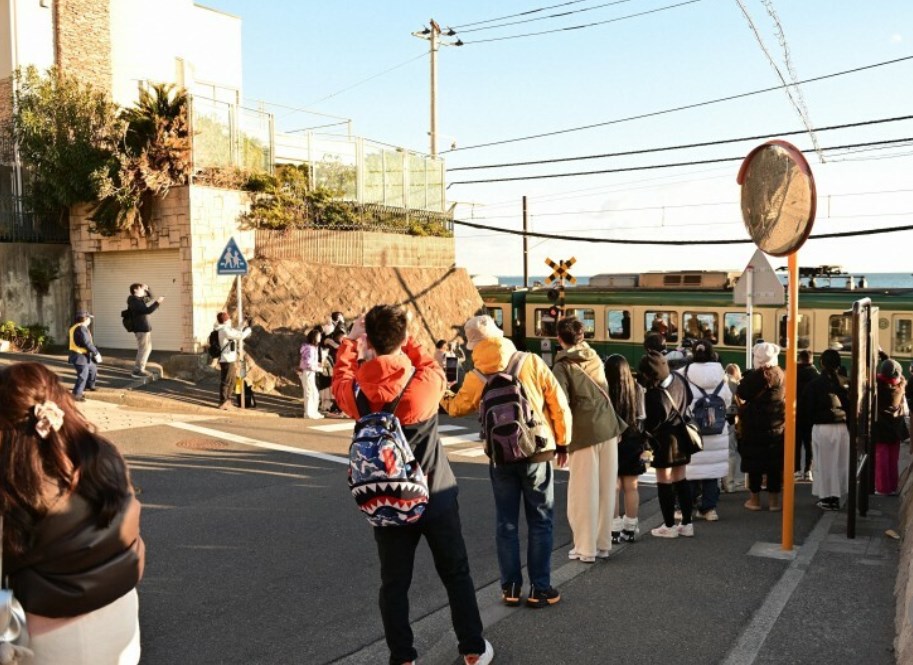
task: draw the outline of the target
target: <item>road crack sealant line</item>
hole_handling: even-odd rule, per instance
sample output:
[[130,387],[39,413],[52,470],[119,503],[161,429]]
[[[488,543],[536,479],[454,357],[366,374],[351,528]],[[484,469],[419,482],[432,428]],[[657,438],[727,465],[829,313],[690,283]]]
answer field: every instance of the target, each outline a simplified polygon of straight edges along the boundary
[[764,643],[805,574],[818,550],[821,543],[825,540],[835,520],[836,513],[828,512],[822,516],[799,550],[796,558],[792,560],[739,637],[734,646],[723,661],[721,665],[750,665],[754,663]]
[[183,422],[171,422],[166,424],[172,427],[240,444],[278,452],[289,453],[341,464],[349,464],[349,459],[320,452],[260,440],[240,435],[224,432],[220,430],[204,427]]

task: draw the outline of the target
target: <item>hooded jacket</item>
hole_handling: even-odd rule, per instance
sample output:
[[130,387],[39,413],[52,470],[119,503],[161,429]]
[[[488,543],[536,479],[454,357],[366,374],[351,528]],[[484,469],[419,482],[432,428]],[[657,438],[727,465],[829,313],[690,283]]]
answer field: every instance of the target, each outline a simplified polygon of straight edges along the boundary
[[747,371],[743,377],[737,390],[737,396],[743,402],[738,413],[742,424],[739,451],[742,457],[741,470],[747,473],[766,473],[772,465],[782,465],[783,439],[785,420],[784,375],[778,366],[770,367],[771,383],[768,384],[764,368]]
[[[542,424],[539,434],[546,438],[546,444],[543,448],[543,452],[531,458],[531,462],[545,461],[552,458],[557,448],[566,449],[572,430],[572,416],[567,400],[552,372],[539,356],[531,353],[522,366],[519,377],[538,422]],[[475,369],[484,374],[492,374],[506,369],[516,349],[511,341],[503,337],[482,339],[472,350],[472,358]],[[452,416],[457,417],[466,415],[478,409],[485,384],[476,372],[467,374],[463,384],[458,393],[445,395],[439,404]]]
[[876,404],[876,416],[873,425],[873,437],[876,442],[883,443],[895,443],[907,438],[907,429],[904,418],[905,410],[905,392],[906,382],[901,378],[893,382],[879,375],[877,379]]
[[629,425],[620,421],[608,396],[608,388],[603,364],[598,355],[586,342],[582,343],[558,352],[553,367],[553,373],[570,406],[573,421],[571,441],[569,445],[569,452],[573,452],[620,436]]
[[219,358],[219,363],[233,363],[237,361],[238,356],[237,345],[237,340],[246,339],[251,335],[251,330],[248,326],[242,330],[232,327],[230,321],[227,321],[223,324],[215,324],[213,329],[218,332],[219,348],[222,350]]
[[[729,440],[728,423],[721,433],[716,435],[702,434],[703,451],[692,455],[691,461],[686,470],[686,476],[689,480],[725,478],[728,474]],[[722,382],[723,385],[718,394],[728,409],[732,401],[732,394],[722,365],[718,362],[697,363],[693,362],[685,367],[680,373],[688,381],[692,396],[691,408],[704,394],[701,390],[711,395]]]
[[[432,501],[440,505],[444,497],[456,497],[457,484],[448,460],[443,450],[437,428],[438,404],[446,389],[446,382],[443,370],[412,338],[408,338],[400,353],[380,356],[358,365],[357,342],[347,338],[340,343],[333,374],[332,391],[339,408],[354,420],[360,417],[355,394],[356,385],[366,396],[372,411],[378,411],[397,398],[409,382],[395,412],[414,454],[427,478]],[[409,380],[414,367],[414,376]]]

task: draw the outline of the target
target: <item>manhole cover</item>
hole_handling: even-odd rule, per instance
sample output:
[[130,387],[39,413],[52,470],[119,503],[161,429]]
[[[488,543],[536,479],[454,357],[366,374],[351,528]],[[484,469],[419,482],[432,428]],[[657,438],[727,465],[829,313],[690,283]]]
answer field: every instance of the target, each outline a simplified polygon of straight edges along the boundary
[[216,450],[228,448],[228,444],[219,440],[208,438],[195,438],[182,440],[176,443],[176,447],[193,450]]

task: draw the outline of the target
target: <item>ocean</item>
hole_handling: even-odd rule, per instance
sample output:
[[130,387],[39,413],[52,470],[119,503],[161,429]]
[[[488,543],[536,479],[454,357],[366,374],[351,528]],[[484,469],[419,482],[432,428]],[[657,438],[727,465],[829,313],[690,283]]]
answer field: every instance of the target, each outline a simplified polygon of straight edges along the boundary
[[[864,275],[868,288],[913,288],[913,273],[867,273],[859,272],[852,274],[857,284]],[[506,286],[521,286],[524,279],[520,276],[498,276],[499,284]],[[843,287],[846,282],[846,277],[833,277],[834,286]],[[577,276],[579,286],[586,286],[589,281],[589,276]],[[530,276],[531,283],[539,282],[544,283],[545,275]],[[786,281],[786,274],[778,274],[784,285]],[[823,286],[827,286],[827,280],[819,278]],[[802,280],[804,285],[807,280]]]

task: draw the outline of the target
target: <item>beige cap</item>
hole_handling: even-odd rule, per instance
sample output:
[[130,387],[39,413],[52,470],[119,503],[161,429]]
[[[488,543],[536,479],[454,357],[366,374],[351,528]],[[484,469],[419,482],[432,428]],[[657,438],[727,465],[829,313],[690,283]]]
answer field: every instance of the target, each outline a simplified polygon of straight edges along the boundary
[[472,350],[480,342],[486,339],[503,338],[503,331],[496,324],[490,316],[486,315],[482,315],[471,318],[465,323],[464,328],[466,335],[466,345],[467,349]]

